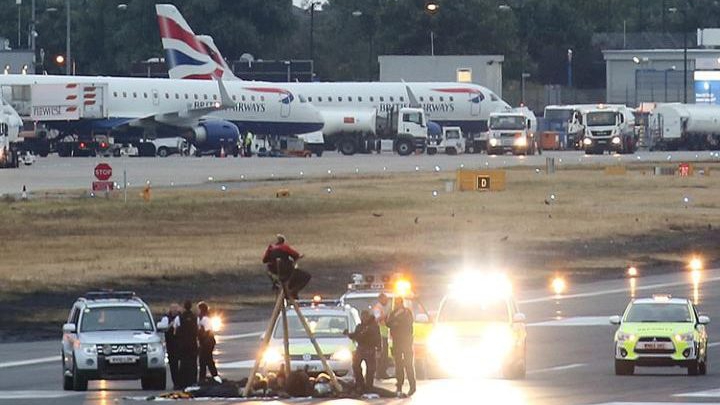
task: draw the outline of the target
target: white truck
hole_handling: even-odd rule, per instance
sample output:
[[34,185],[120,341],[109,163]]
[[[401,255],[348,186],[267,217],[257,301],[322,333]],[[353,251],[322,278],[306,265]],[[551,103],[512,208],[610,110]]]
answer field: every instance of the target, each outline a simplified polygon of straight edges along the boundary
[[22,125],[22,121],[19,115],[11,105],[0,98],[0,168],[17,168],[20,162],[19,149],[20,149],[19,132]]
[[488,154],[502,154],[507,152],[511,152],[515,155],[533,155],[539,152],[538,143],[535,135],[537,131],[537,120],[533,112],[526,107],[522,107],[508,112],[503,112],[491,113],[489,116],[489,128],[487,148]]
[[649,129],[651,136],[653,149],[677,150],[679,148],[695,150],[717,149],[720,145],[720,105],[700,104],[688,104],[673,103],[659,105],[651,112],[648,122]]
[[461,128],[456,126],[450,127],[443,127],[440,135],[436,135],[428,136],[428,143],[426,149],[427,155],[433,155],[437,153],[445,153],[449,155],[455,155],[464,153],[466,149],[466,141],[463,135]]
[[622,154],[629,154],[634,153],[637,147],[637,143],[634,129],[635,119],[632,109],[624,105],[606,105],[601,104],[593,106],[580,106],[573,117],[572,127],[581,127],[583,132],[582,146],[586,154],[602,154],[606,151],[610,153],[614,152]]
[[422,108],[403,107],[393,107],[389,111],[383,112],[373,109],[357,110],[353,112],[342,110],[335,111],[328,109],[321,112],[326,123],[324,129],[326,148],[337,149],[345,155],[352,155],[358,152],[366,152],[378,150],[379,141],[385,139],[393,140],[394,151],[403,156],[413,153],[417,149],[424,149],[427,142],[428,132],[428,122],[426,114]]

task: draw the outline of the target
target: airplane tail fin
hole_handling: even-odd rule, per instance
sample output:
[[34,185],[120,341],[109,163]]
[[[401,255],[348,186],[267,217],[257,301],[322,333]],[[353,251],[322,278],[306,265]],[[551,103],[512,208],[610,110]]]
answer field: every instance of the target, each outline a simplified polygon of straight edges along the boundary
[[222,78],[226,80],[238,80],[227,65],[218,51],[212,39],[208,40],[196,35],[176,7],[170,4],[156,4],[156,10],[157,18],[168,68],[169,77],[175,79],[200,79],[209,80],[215,78]]

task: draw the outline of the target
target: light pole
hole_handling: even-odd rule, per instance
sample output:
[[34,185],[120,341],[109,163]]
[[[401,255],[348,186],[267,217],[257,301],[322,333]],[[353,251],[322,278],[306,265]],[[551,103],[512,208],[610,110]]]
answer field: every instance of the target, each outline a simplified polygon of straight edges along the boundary
[[16,0],[17,9],[18,13],[17,34],[17,49],[21,49],[21,10],[22,0]]
[[[371,29],[368,29],[368,54],[367,69],[368,81],[372,81],[372,62],[373,40],[373,33]],[[363,16],[363,12],[360,10],[354,10],[351,14],[354,18],[359,18]],[[368,16],[365,18],[372,18],[372,16]],[[370,27],[370,24],[367,25]]]
[[687,55],[688,51],[687,32],[687,5],[680,9],[676,7],[672,7],[667,10],[671,13],[677,13],[679,10],[682,14],[682,19],[683,41],[683,86],[684,93],[683,94],[683,103],[687,103],[687,82],[688,60]]
[[569,88],[572,87],[572,65],[573,53],[572,49],[568,49],[567,52],[567,85]]
[[288,60],[283,61],[283,63],[286,67],[287,71],[287,82],[290,82],[291,80],[291,62]]
[[316,5],[321,4],[315,0],[311,0],[309,7],[310,13],[310,37],[309,48],[310,60],[314,61],[314,17],[315,9]]
[[521,105],[525,106],[525,87],[526,79],[530,77],[530,73],[524,72],[522,72],[521,77]]
[[73,74],[75,70],[71,68],[75,63],[71,56],[71,43],[70,34],[71,30],[70,21],[70,0],[66,0],[66,55],[65,59],[66,65],[66,75],[70,75],[72,71]]
[[[432,17],[439,11],[439,5],[437,1],[428,0],[425,4],[424,9],[426,13]],[[434,56],[434,33],[433,28],[431,22],[430,31],[430,38],[431,56]]]

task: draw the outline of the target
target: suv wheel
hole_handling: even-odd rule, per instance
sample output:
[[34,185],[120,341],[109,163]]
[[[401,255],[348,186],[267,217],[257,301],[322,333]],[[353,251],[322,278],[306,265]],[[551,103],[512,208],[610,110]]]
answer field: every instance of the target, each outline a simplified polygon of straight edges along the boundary
[[76,362],[72,362],[74,363],[72,377],[71,376],[72,382],[72,389],[75,391],[86,391],[88,386],[88,379],[82,376],[79,372],[75,363]]
[[688,370],[688,375],[695,376],[699,375],[701,370],[701,364],[699,360],[695,360],[691,361],[687,368]]
[[164,370],[163,372],[156,374],[152,374],[145,376],[141,378],[141,386],[143,390],[152,390],[161,391],[166,389],[166,374]]

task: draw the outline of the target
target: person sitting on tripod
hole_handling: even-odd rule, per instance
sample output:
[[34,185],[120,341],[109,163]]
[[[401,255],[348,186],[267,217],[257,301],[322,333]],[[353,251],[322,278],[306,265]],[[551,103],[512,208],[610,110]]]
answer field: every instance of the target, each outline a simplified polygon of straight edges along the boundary
[[296,268],[297,261],[305,256],[286,243],[285,235],[277,234],[275,243],[268,246],[262,259],[263,263],[267,265],[267,270],[270,277],[273,282],[273,289],[280,289],[279,283],[287,283],[288,293],[293,299],[298,299],[298,293],[307,285],[311,278],[310,274],[300,269]]

